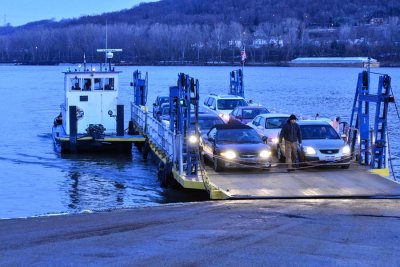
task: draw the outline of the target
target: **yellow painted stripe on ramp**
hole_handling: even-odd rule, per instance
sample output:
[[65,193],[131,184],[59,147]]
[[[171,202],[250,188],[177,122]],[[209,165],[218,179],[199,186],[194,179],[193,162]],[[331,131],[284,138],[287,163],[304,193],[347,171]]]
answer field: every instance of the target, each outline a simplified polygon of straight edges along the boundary
[[389,177],[390,175],[390,173],[388,168],[383,168],[385,169],[376,169],[368,170],[372,173],[374,173],[383,177]]
[[176,181],[182,185],[182,187],[186,188],[187,189],[196,189],[205,190],[205,187],[203,182],[201,181],[190,180],[185,177],[185,175],[180,176],[177,170],[173,169],[172,172],[174,177]]

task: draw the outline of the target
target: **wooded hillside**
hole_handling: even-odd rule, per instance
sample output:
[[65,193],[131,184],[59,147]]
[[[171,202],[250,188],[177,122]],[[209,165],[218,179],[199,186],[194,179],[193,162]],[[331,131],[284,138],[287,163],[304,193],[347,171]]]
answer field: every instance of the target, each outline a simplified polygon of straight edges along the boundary
[[400,1],[356,0],[285,0],[279,1],[263,0],[163,0],[159,2],[141,4],[131,9],[57,22],[53,21],[44,21],[34,22],[20,27],[0,26],[0,62],[40,63],[81,62],[84,51],[89,60],[98,61],[103,60],[103,55],[96,53],[96,48],[105,48],[106,22],[108,30],[108,47],[125,49],[123,53],[116,55],[117,60],[133,64],[231,64],[240,61],[240,49],[245,45],[249,63],[262,64],[274,62],[284,62],[299,56],[370,56],[384,62],[393,63],[400,62]]

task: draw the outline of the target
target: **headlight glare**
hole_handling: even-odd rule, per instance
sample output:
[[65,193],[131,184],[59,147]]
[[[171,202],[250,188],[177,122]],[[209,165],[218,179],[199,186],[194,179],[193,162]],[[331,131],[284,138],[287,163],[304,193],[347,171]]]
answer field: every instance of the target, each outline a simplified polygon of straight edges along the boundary
[[349,155],[351,152],[350,146],[349,145],[345,145],[342,149],[342,153],[345,155]]
[[305,153],[305,154],[310,155],[314,155],[316,154],[316,150],[312,147],[310,146],[306,146],[304,147],[303,148],[303,149]]
[[270,151],[266,150],[262,150],[259,154],[260,158],[266,158],[270,157],[271,153]]
[[222,156],[227,159],[233,159],[237,157],[236,153],[234,151],[230,150],[224,152],[222,152],[221,155]]
[[271,142],[274,144],[278,144],[279,140],[279,138],[271,138]]
[[189,142],[190,144],[194,144],[198,143],[198,137],[195,135],[190,135],[189,138]]

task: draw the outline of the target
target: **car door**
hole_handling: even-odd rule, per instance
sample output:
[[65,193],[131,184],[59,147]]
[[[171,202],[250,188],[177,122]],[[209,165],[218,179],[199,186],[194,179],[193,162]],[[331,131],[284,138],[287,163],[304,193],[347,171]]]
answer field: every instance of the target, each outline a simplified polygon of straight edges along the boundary
[[208,133],[205,139],[204,141],[203,139],[203,151],[207,157],[211,159],[213,158],[213,154],[215,141],[214,141],[216,136],[217,130],[214,126]]
[[260,116],[259,119],[257,129],[259,130],[259,134],[263,136],[267,135],[265,133],[265,125],[266,119],[264,117]]
[[265,122],[265,119],[261,116],[259,116],[255,118],[254,123],[255,121],[254,127],[255,125],[255,129],[260,135],[264,135],[264,129],[265,129],[263,125],[262,126],[261,121],[263,118]]
[[259,119],[260,116],[256,116],[252,121],[249,126],[256,130],[257,130],[258,123]]

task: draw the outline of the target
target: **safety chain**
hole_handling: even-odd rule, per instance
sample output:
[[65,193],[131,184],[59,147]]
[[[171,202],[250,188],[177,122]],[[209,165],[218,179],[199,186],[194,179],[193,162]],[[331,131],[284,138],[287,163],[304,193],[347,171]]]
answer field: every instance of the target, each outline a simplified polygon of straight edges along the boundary
[[[355,153],[353,151],[348,157],[344,157],[344,158],[340,160],[336,160],[329,163],[321,163],[321,161],[310,161],[304,162],[305,164],[309,163],[313,164],[312,165],[294,168],[291,169],[298,170],[316,168],[326,166],[336,166],[344,164],[340,161],[351,159],[350,160],[354,157]],[[246,164],[237,162],[233,160],[229,160],[223,157],[219,156],[214,156],[215,158],[223,160],[226,162],[235,164],[235,165],[248,168],[257,169],[272,169],[272,167],[284,166],[288,166],[290,164],[286,163],[277,163],[272,166],[268,168],[263,166],[251,165]],[[303,163],[301,162],[297,163],[297,162],[292,165],[297,165]]]

